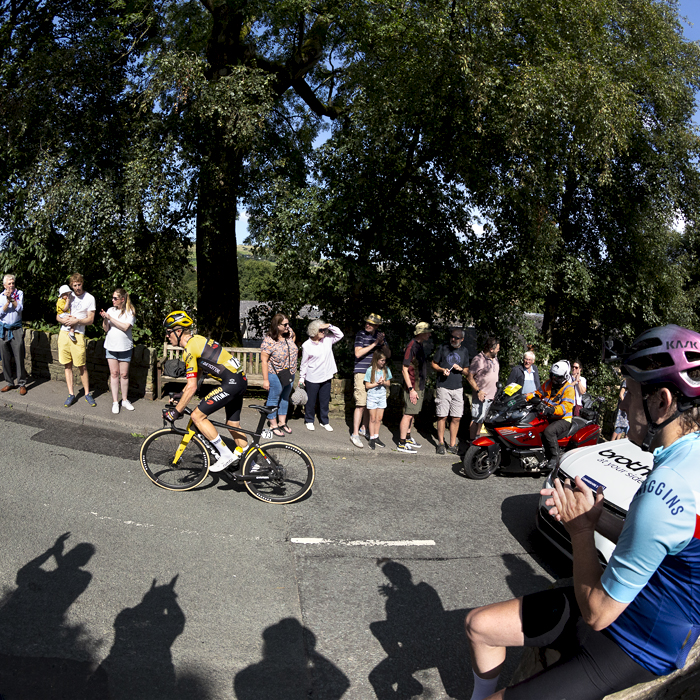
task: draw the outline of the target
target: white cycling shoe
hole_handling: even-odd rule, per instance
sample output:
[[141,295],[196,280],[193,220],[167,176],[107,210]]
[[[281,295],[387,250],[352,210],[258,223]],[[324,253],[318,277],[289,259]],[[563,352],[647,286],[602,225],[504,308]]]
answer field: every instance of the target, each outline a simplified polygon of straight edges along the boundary
[[226,455],[220,456],[218,460],[208,468],[210,472],[220,472],[228,467],[236,464],[241,459],[236,455],[232,453],[230,455]]

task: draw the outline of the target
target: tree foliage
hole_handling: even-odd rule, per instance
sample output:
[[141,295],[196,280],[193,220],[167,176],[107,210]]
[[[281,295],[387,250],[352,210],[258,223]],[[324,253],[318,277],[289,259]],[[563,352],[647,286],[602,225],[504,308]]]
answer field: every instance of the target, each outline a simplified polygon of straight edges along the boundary
[[187,220],[192,201],[181,198],[191,174],[182,167],[179,144],[159,128],[159,115],[139,112],[130,95],[129,86],[140,77],[142,68],[134,58],[134,47],[145,46],[153,34],[153,8],[147,3],[115,4],[103,1],[80,3],[69,0],[52,0],[40,3],[4,3],[0,6],[2,67],[0,75],[0,122],[5,144],[0,159],[0,220],[2,269],[14,272],[27,297],[26,320],[53,320],[58,288],[73,271],[84,274],[87,287],[103,305],[115,287],[122,286],[134,295],[139,311],[139,333],[146,336],[159,324],[163,304],[182,300],[176,277],[185,263]]
[[[259,272],[244,286],[292,317],[309,303],[350,331],[372,310],[404,324],[419,319],[445,323],[457,318],[503,336],[506,347],[531,334],[522,312],[543,313],[542,348],[594,357],[600,335],[612,329],[628,337],[651,324],[675,321],[696,326],[697,277],[698,137],[690,122],[700,78],[700,49],[683,38],[676,0],[599,0],[578,5],[551,0],[399,0],[327,2],[253,0],[43,0],[39,4],[0,2],[0,124],[7,146],[0,155],[0,212],[3,265],[26,278],[36,299],[47,298],[73,269],[80,269],[102,292],[118,282],[138,292],[152,324],[169,305],[187,303],[179,281],[186,259],[188,234],[196,235],[197,313],[200,329],[230,343],[238,339],[239,270],[234,226],[239,207],[248,208],[254,243],[277,260],[274,276]],[[324,126],[331,137],[319,147],[313,143]]]
[[[687,265],[693,257],[692,235],[673,230],[678,217],[694,227],[699,199],[697,161],[700,143],[691,122],[700,76],[699,47],[684,40],[675,2],[651,0],[602,0],[581,5],[554,1],[505,0],[497,2],[371,4],[349,35],[343,91],[352,107],[333,125],[332,138],[309,158],[310,177],[298,184],[275,178],[250,201],[254,239],[279,255],[280,300],[298,308],[303,302],[317,305],[351,328],[370,310],[383,310],[389,317],[435,320],[457,317],[515,341],[525,310],[544,313],[541,344],[568,355],[582,352],[588,361],[599,351],[600,335],[613,329],[629,336],[650,325],[676,321],[695,326],[697,289]],[[480,216],[485,226],[474,233]]]

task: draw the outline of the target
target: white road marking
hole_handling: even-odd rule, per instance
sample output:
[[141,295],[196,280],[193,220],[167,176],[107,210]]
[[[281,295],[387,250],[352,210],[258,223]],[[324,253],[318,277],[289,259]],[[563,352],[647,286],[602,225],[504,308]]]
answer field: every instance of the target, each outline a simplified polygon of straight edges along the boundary
[[298,544],[334,544],[346,546],[436,546],[435,540],[400,540],[394,541],[372,540],[333,540],[321,538],[296,538],[292,537],[290,542]]

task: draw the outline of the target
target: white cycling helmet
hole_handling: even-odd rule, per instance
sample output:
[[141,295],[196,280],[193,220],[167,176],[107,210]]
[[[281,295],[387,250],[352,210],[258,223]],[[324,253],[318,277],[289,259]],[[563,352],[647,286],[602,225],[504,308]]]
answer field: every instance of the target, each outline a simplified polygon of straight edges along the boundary
[[565,360],[561,360],[552,365],[550,372],[550,378],[554,387],[560,387],[569,379],[571,367],[569,362]]

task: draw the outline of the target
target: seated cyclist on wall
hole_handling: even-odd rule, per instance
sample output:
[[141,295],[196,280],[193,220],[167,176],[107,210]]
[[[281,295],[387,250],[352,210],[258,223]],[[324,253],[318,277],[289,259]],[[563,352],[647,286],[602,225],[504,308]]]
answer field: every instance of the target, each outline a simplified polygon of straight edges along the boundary
[[[653,454],[653,468],[635,493],[624,521],[604,507],[603,484],[594,493],[578,475],[574,481],[555,478],[552,488],[541,489],[550,514],[567,529],[572,546],[573,586],[546,590],[471,610],[465,619],[474,675],[474,690],[470,700],[598,700],[639,683],[646,683],[684,667],[691,649],[700,635],[700,464],[700,333],[674,325],[646,330],[622,355],[622,370],[627,379],[627,392],[620,406],[628,415],[630,442]],[[545,670],[512,687],[495,692],[506,657],[506,647],[524,646],[555,646],[563,655]],[[598,558],[594,535],[595,531],[617,544],[604,571]]]
[[568,361],[562,360],[553,365],[550,370],[550,379],[544,382],[540,390],[527,395],[527,401],[536,396],[542,399],[541,411],[548,419],[550,423],[543,433],[543,446],[548,463],[546,468],[552,470],[557,466],[559,455],[559,447],[558,440],[569,432],[573,415],[573,410],[575,402],[575,389],[570,377],[570,366]]
[[165,412],[164,417],[171,422],[180,418],[188,403],[197,390],[199,373],[205,374],[221,382],[221,385],[208,394],[191,414],[195,426],[218,451],[220,457],[209,469],[213,472],[218,472],[238,462],[247,444],[245,434],[233,430],[229,430],[236,444],[235,453],[224,443],[208,416],[221,408],[225,408],[227,424],[233,428],[240,427],[240,417],[243,395],[247,387],[247,379],[239,364],[217,341],[193,334],[194,322],[186,312],[177,310],[167,315],[163,323],[167,342],[185,349],[184,360],[186,367],[187,384],[176,407]]

